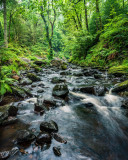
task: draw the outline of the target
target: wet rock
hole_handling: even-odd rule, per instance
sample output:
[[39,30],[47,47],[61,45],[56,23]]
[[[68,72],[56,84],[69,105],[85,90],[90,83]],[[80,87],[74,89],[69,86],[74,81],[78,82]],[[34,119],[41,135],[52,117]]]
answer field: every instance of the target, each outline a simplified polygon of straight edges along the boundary
[[60,148],[58,147],[53,147],[53,151],[56,156],[61,156]]
[[21,85],[27,85],[32,84],[32,81],[28,78],[23,78],[20,82]]
[[58,58],[55,59],[51,61],[51,65],[56,67],[61,66],[64,62],[60,59],[56,59]]
[[84,93],[95,94],[93,95],[99,96],[103,96],[105,93],[105,87],[103,86],[85,86],[87,87],[80,88],[80,91]]
[[55,96],[59,97],[64,98],[68,95],[69,91],[67,85],[63,84],[59,84],[61,85],[56,85],[53,89],[52,95]]
[[94,78],[97,79],[98,79],[102,78],[102,75],[100,74],[94,74]]
[[65,84],[66,80],[58,78],[59,77],[55,77],[53,78],[52,78],[51,82],[55,84],[56,83],[63,83],[64,82]]
[[84,103],[84,104],[87,108],[94,107],[94,105],[92,103],[88,102],[89,103]]
[[2,124],[3,126],[12,124],[16,123],[18,119],[15,117],[8,117],[7,119],[2,122]]
[[32,141],[35,139],[35,135],[29,131],[27,130],[23,130],[19,131],[19,132],[17,136],[17,141],[18,143],[22,143]]
[[43,81],[42,83],[41,81],[38,85],[38,86],[43,87],[44,87]]
[[121,107],[125,109],[128,109],[128,98],[126,98],[123,102]]
[[45,111],[45,106],[42,104],[36,103],[34,109],[34,110],[38,112]]
[[27,76],[31,81],[32,79],[32,82],[40,81],[40,79],[37,75],[36,77],[36,74],[32,73],[28,73]]
[[56,102],[52,99],[50,98],[46,98],[48,99],[44,99],[43,104],[47,107],[52,107],[56,106]]
[[99,96],[104,96],[105,92],[105,87],[103,86],[95,86],[94,89],[94,95]]
[[61,67],[62,70],[66,70],[67,69],[67,65],[65,64],[64,63]]
[[16,87],[12,86],[12,93],[17,96],[23,98],[27,97],[27,95],[23,89],[19,87],[14,86]]
[[3,151],[5,152],[0,152],[0,160],[4,160],[10,157],[10,152],[8,151]]
[[60,72],[60,75],[70,75],[71,73],[67,71],[62,71],[64,72]]
[[8,112],[0,112],[0,125],[2,125],[4,120],[6,120],[8,117]]
[[62,143],[66,144],[67,142],[67,141],[63,139],[64,138],[59,135],[60,134],[54,133],[53,136],[54,139],[59,142]]
[[115,86],[114,87],[112,90],[112,92],[118,92],[116,93],[124,91],[128,91],[128,80],[125,81],[120,83],[119,83]]
[[95,70],[89,69],[91,70],[83,70],[83,74],[86,76],[93,76],[94,74],[98,74],[98,72],[99,71]]
[[57,122],[55,122],[51,120],[52,121],[46,122],[42,122],[40,125],[40,129],[43,133],[43,131],[50,133],[53,132],[57,132],[58,130],[58,125],[55,123]]
[[17,147],[16,147],[12,148],[12,150],[10,152],[10,156],[14,156],[15,155],[19,152],[19,148]]
[[39,93],[43,93],[44,91],[42,88],[37,91]]
[[36,141],[38,144],[51,143],[51,140],[52,138],[50,134],[46,132],[42,132],[44,133],[41,133],[37,136]]
[[34,63],[39,66],[41,66],[45,63],[42,61],[35,61]]
[[37,84],[33,84],[30,86],[35,87],[37,86]]
[[84,93],[94,94],[94,87],[92,86],[88,86],[80,88],[80,91]]
[[8,111],[8,115],[11,116],[16,116],[18,111],[18,107],[12,105],[12,106],[9,107]]
[[74,75],[72,76],[75,76],[80,77],[78,76],[83,76],[83,73],[81,72],[77,72],[72,74]]

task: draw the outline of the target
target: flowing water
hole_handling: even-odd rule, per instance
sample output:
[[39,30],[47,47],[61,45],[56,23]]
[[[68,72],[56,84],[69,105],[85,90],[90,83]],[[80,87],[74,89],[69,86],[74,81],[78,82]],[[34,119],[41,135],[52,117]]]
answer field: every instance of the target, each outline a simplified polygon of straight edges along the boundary
[[[122,102],[123,98],[112,94],[110,89],[112,85],[112,80],[108,76],[106,72],[102,73],[103,78],[97,80],[92,76],[74,76],[70,74],[66,76],[61,76],[60,73],[62,71],[56,71],[52,68],[50,69],[44,69],[39,75],[44,85],[43,90],[44,88],[44,93],[38,93],[37,90],[41,88],[37,84],[41,82],[35,82],[36,87],[27,86],[31,89],[34,97],[30,99],[25,100],[21,102],[17,102],[19,107],[18,118],[23,123],[27,124],[29,129],[35,128],[36,132],[39,132],[39,127],[41,122],[44,121],[54,120],[58,124],[59,130],[59,134],[67,140],[67,144],[62,144],[58,142],[53,139],[51,145],[46,147],[45,149],[37,148],[33,143],[29,146],[24,147],[25,151],[29,153],[25,154],[19,154],[14,157],[9,159],[26,160],[30,159],[35,160],[98,160],[128,160],[128,119],[125,112],[121,107]],[[52,98],[52,90],[55,85],[50,82],[53,77],[60,77],[66,79],[70,92],[68,101],[63,105],[49,111],[48,111],[42,116],[34,113],[34,104],[37,100],[37,97],[41,102],[45,98]],[[89,94],[85,94],[78,91],[74,91],[74,88],[78,88],[79,86],[90,85],[101,85],[101,84],[106,86],[110,90],[103,96],[97,96]],[[62,155],[58,157],[55,156],[52,149],[55,146],[60,146]],[[79,73],[81,70],[81,68],[75,69],[69,68],[66,72],[70,71],[72,73]],[[86,103],[91,103],[95,106],[91,108],[86,107]]]

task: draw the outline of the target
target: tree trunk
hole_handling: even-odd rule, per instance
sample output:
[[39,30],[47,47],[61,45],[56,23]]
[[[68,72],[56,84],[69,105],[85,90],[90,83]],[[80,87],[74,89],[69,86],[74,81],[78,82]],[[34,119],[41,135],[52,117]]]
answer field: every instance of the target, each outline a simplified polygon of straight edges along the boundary
[[87,31],[89,31],[88,24],[88,19],[87,15],[88,17],[87,12],[86,0],[84,0],[85,12],[85,19],[86,27]]
[[96,20],[97,26],[97,30],[102,30],[102,23],[99,9],[99,0],[96,0],[96,10],[97,16]]
[[7,35],[7,15],[6,4],[6,0],[3,0],[4,12],[4,39],[5,47],[8,48],[8,44]]
[[123,1],[123,9],[125,5],[124,2],[125,4],[124,0]]
[[12,13],[10,13],[9,22],[9,32],[8,37],[8,41],[10,41],[10,32],[12,19]]
[[80,29],[82,29],[82,25],[79,17],[77,12],[75,8],[74,8],[77,18]]

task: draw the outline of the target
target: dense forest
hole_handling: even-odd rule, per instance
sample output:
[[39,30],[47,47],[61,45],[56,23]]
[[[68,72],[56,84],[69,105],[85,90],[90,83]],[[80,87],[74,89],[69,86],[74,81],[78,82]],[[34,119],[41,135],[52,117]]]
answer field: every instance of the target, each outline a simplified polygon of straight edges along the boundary
[[[128,123],[127,115],[122,108],[128,109],[128,0],[0,0],[0,138],[0,160],[15,156],[22,159],[44,160],[57,159],[58,156],[65,160],[80,160],[84,159],[91,160],[127,160],[128,136]],[[66,147],[61,146],[66,152],[61,155],[60,148],[54,146],[53,151],[55,155],[51,155],[50,146],[43,144],[51,142],[51,137],[63,144],[68,142],[57,134],[58,128],[56,122],[60,121],[64,121],[58,124],[65,127],[64,130],[61,126],[62,133],[69,142]],[[57,116],[56,109],[47,115],[48,119],[40,119],[35,117],[35,112],[43,116],[50,109],[56,108],[55,106],[60,107]],[[45,131],[47,133],[37,136],[36,129],[29,131],[39,124],[34,122],[43,120],[40,126],[41,132]],[[67,129],[72,133],[75,140],[78,139],[77,146],[74,141],[74,151],[73,145],[70,141],[70,132],[68,138],[67,133]],[[33,144],[31,142],[31,149],[18,145],[22,142],[34,141]],[[17,142],[18,146],[13,144],[14,136],[19,128],[23,130],[18,135]],[[75,124],[81,125],[79,136],[77,128],[68,129]],[[34,105],[34,113],[31,110],[31,105]],[[44,122],[44,120],[50,120],[51,118],[55,121]],[[33,145],[37,146],[37,150],[32,149]],[[10,134],[5,138],[6,131]],[[81,138],[86,134],[85,141]],[[86,117],[93,114],[99,115]],[[107,109],[99,109],[106,106]],[[118,109],[108,109],[111,108],[118,107]],[[72,118],[76,114],[74,122]],[[16,155],[19,150],[21,154]],[[24,115],[23,112],[21,106],[24,108]],[[33,114],[30,120],[28,117]],[[38,147],[41,143],[41,149]],[[76,150],[78,146],[80,151]],[[74,105],[78,106],[74,109]],[[85,122],[88,127],[83,124]],[[9,124],[10,128],[6,128]],[[88,132],[84,133],[84,129]],[[121,148],[119,152],[117,148]],[[44,150],[48,150],[45,154]],[[38,156],[37,152],[41,153]],[[23,120],[26,122],[21,122]]]

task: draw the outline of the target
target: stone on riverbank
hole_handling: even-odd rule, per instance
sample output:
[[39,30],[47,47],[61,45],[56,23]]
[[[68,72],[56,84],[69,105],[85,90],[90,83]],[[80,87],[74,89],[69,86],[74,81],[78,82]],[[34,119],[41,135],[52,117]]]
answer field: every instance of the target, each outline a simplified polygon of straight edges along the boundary
[[40,125],[40,129],[43,133],[44,131],[49,133],[53,132],[57,132],[58,130],[58,125],[55,123],[57,122],[55,122],[51,120],[52,121],[46,122],[42,122]]

